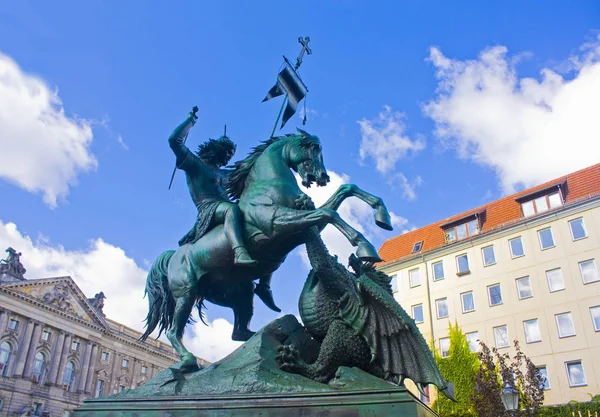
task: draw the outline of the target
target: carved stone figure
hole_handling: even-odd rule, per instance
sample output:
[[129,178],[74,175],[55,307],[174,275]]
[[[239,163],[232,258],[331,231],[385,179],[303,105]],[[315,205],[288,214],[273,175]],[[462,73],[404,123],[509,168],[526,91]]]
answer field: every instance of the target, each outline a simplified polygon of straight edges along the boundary
[[42,300],[45,304],[50,305],[70,314],[76,314],[75,310],[71,303],[68,299],[70,298],[69,293],[68,285],[65,283],[58,283],[52,290],[48,292],[43,295]]
[[[363,191],[355,185],[345,184],[320,208],[302,208],[308,198],[298,186],[293,172],[297,172],[305,186],[323,186],[330,182],[323,161],[319,138],[299,129],[297,133],[268,139],[254,149],[246,159],[235,163],[229,175],[226,189],[231,197],[235,199],[243,220],[243,239],[249,255],[258,263],[252,267],[235,264],[236,254],[223,224],[216,224],[197,240],[186,242],[176,250],[166,251],[158,257],[149,271],[146,287],[149,304],[144,341],[158,326],[159,332],[166,331],[169,340],[180,355],[181,361],[172,368],[188,373],[198,369],[197,360],[182,344],[183,330],[195,305],[200,311],[205,301],[232,308],[234,313],[233,340],[246,341],[255,333],[248,328],[253,312],[254,280],[267,282],[292,250],[305,242],[307,230],[314,226],[321,230],[329,223],[337,228],[357,250],[357,257],[365,261],[380,261],[377,251],[364,236],[341,219],[336,210],[347,197],[356,196],[376,210],[375,221],[381,227],[391,231],[390,217],[382,199]],[[187,123],[191,126],[195,112],[191,112]],[[185,160],[178,157],[178,164],[185,164]]]
[[25,269],[20,261],[21,252],[18,252],[11,247],[10,247],[5,250],[8,254],[7,258],[0,260],[0,273],[6,273],[14,275],[20,278],[24,278],[24,274],[26,273],[26,269]]
[[104,300],[107,298],[103,292],[102,291],[99,293],[95,294],[93,298],[88,298],[89,303],[90,303],[95,310],[103,316],[104,316],[103,310],[104,304]]

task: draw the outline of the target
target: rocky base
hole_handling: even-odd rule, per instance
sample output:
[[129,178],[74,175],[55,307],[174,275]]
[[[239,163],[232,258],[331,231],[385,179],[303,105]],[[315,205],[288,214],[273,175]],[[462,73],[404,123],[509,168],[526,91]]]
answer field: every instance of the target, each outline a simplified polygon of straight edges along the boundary
[[327,384],[322,384],[301,376],[280,370],[275,359],[279,346],[293,343],[307,362],[313,362],[318,352],[318,343],[311,339],[293,315],[287,315],[270,323],[239,348],[222,360],[194,373],[182,374],[166,369],[141,387],[106,398],[87,400],[73,415],[77,417],[190,416],[310,416],[317,415],[340,416],[371,416],[380,415],[417,416],[435,416],[432,412],[404,389],[377,378],[357,368],[340,367],[335,377]]

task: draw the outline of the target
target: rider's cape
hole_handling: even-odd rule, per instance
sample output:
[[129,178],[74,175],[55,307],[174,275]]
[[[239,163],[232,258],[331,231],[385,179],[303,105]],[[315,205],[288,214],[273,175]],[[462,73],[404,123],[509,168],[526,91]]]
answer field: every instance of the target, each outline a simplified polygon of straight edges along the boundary
[[199,203],[197,207],[198,209],[198,217],[192,229],[183,237],[179,241],[179,246],[189,243],[192,244],[199,240],[209,229],[214,214],[218,206],[223,201],[206,200]]

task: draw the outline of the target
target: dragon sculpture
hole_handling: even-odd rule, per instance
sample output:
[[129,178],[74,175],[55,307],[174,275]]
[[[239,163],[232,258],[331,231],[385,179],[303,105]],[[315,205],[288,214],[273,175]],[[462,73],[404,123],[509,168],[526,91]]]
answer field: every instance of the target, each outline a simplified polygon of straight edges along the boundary
[[393,298],[389,276],[375,270],[371,263],[364,263],[352,255],[349,262],[354,274],[338,262],[336,257],[330,255],[317,230],[313,229],[307,232],[306,247],[312,267],[299,298],[299,311],[306,330],[314,340],[321,344],[316,361],[308,363],[301,358],[306,357],[293,345],[284,345],[279,348],[277,360],[282,370],[299,374],[319,382],[326,383],[333,378],[340,366],[357,367],[368,373],[398,385],[402,384],[405,378],[412,380],[423,394],[425,385],[433,384],[450,399],[454,397],[439,371],[432,354],[414,321]]

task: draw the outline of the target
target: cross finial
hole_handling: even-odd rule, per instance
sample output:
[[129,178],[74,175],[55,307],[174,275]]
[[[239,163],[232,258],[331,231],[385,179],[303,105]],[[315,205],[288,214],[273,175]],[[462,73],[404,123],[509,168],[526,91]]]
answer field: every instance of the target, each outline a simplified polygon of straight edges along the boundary
[[303,57],[305,52],[309,55],[313,53],[312,52],[310,48],[308,46],[309,41],[310,43],[310,39],[309,37],[305,37],[305,38],[300,37],[299,36],[298,41],[302,46],[302,48],[296,62],[295,66],[295,70],[298,70],[302,62]]

